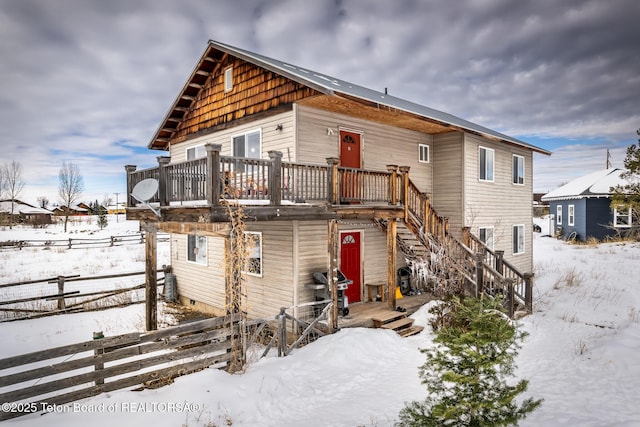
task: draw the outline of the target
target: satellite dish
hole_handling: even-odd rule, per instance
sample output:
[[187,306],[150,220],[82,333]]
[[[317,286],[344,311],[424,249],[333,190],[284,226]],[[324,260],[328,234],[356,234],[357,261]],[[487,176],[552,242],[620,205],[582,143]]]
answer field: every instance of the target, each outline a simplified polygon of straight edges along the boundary
[[148,201],[154,197],[158,190],[159,185],[157,180],[152,178],[148,178],[141,181],[135,185],[130,195],[139,202],[146,206],[154,212],[157,216],[161,216],[159,212],[149,205]]

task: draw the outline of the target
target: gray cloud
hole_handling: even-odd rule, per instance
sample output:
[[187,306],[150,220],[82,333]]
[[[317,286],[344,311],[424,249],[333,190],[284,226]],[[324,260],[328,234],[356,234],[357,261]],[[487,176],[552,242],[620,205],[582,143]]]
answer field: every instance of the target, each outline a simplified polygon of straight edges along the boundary
[[[633,141],[640,121],[637,105],[640,93],[640,25],[640,3],[634,0],[545,0],[516,2],[503,0],[441,2],[409,0],[385,1],[326,0],[301,3],[295,0],[215,1],[210,0],[74,1],[0,0],[0,127],[1,161],[17,159],[24,163],[27,186],[39,180],[50,184],[29,191],[43,191],[57,184],[57,172],[63,160],[80,161],[85,170],[96,170],[121,182],[123,163],[153,163],[154,154],[144,156],[143,149],[210,38],[251,50],[379,90],[437,108],[526,140],[530,137],[549,137],[548,148],[557,152],[550,158],[535,158],[547,180],[562,180],[555,172],[567,149],[555,150],[559,139],[568,139],[566,144],[604,149],[604,145],[618,148]],[[599,164],[579,158],[560,163],[572,171]],[[95,156],[103,152],[111,156],[100,163]],[[96,192],[118,191],[106,184]]]

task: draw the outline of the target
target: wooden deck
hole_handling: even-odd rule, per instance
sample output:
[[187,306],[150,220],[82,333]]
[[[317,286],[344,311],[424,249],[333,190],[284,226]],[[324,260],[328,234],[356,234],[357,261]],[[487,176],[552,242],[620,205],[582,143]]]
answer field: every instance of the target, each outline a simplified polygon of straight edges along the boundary
[[[391,312],[386,302],[361,302],[348,305],[350,312],[348,316],[339,317],[339,327],[344,328],[357,327],[374,328],[373,318]],[[397,306],[407,308],[406,314],[408,316],[416,311],[426,303],[434,299],[432,295],[428,293],[412,296],[405,296],[401,299],[397,300]]]

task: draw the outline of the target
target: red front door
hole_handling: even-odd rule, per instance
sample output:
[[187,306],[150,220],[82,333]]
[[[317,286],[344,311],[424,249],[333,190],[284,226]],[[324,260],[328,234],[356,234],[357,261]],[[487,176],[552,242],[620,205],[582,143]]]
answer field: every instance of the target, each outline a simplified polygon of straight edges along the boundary
[[340,269],[347,279],[354,281],[345,291],[349,303],[354,302],[359,302],[361,293],[361,253],[360,249],[361,245],[361,232],[344,232],[339,236],[341,237],[340,254]]
[[[361,134],[347,131],[340,131],[340,166],[346,168],[361,169]],[[361,195],[359,189],[358,171],[343,171],[341,177],[341,200],[351,202],[359,202]]]

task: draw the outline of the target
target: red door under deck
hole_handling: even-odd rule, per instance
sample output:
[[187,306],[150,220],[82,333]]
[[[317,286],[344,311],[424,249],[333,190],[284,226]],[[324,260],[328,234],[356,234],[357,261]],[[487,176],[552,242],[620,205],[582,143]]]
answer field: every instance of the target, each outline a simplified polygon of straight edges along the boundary
[[349,303],[361,301],[361,242],[361,232],[342,232],[340,235],[341,239],[340,252],[340,269],[347,279],[354,281],[345,291]]

